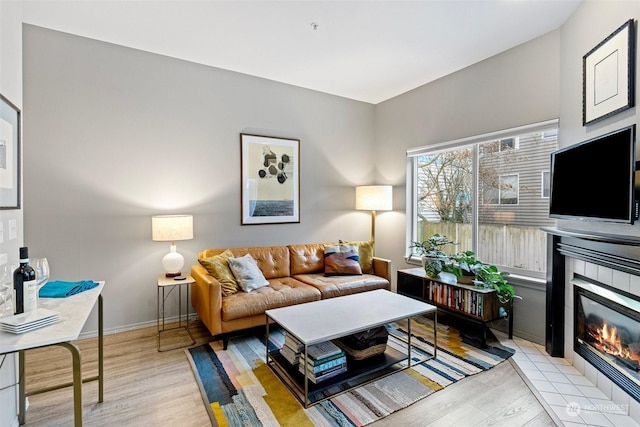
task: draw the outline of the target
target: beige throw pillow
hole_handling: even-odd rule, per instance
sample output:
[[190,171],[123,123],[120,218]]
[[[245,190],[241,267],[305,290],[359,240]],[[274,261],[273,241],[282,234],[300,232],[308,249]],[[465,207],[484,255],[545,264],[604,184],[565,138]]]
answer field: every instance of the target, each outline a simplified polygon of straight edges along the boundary
[[206,269],[208,273],[221,283],[222,291],[223,296],[228,296],[238,292],[239,286],[228,264],[228,260],[234,257],[233,253],[228,249],[221,254],[211,257],[200,259],[197,261]]

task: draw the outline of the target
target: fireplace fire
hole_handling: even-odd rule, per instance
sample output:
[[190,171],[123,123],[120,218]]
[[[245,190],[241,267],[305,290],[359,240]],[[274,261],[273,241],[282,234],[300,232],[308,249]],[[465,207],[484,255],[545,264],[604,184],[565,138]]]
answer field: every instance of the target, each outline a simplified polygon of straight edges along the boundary
[[615,326],[609,326],[605,320],[601,326],[587,324],[588,335],[591,339],[592,343],[596,350],[614,356],[617,362],[622,364],[634,371],[638,372],[640,359],[640,342],[624,344],[621,340]]
[[640,402],[640,301],[638,297],[586,278],[576,275],[572,281],[574,285],[574,350],[624,390]]

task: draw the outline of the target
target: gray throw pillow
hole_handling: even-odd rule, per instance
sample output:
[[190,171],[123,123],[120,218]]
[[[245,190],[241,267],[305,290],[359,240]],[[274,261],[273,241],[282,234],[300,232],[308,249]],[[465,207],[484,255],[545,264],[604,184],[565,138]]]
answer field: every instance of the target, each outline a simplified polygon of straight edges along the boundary
[[228,259],[229,266],[239,285],[243,291],[248,292],[269,285],[269,282],[268,282],[259,268],[255,259],[249,254],[247,254],[241,257],[231,258]]

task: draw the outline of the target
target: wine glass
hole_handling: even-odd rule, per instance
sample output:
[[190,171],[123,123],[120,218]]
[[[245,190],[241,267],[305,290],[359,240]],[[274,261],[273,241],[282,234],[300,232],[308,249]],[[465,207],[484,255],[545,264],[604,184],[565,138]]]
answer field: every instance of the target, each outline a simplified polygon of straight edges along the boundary
[[40,304],[40,295],[39,297],[40,289],[48,282],[49,276],[49,266],[47,258],[37,258],[33,260],[33,267],[35,271],[36,278],[37,284],[37,293],[36,297],[38,302],[37,303],[38,307]]
[[46,257],[42,258],[38,258],[36,261],[36,279],[38,283],[38,289],[48,282],[49,278],[50,271],[48,261]]
[[13,272],[17,267],[17,265],[4,265],[0,267],[0,317],[9,316],[13,315]]

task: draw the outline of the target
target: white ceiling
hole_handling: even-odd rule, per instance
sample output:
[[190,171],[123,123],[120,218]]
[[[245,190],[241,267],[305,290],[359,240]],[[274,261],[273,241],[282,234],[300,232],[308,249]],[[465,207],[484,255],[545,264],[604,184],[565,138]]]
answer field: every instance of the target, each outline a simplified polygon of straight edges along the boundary
[[496,0],[332,1],[296,0],[224,1],[220,0],[174,1],[23,0],[23,20],[27,23],[207,65],[256,76],[375,104],[410,90],[537,37],[560,27],[583,0]]

